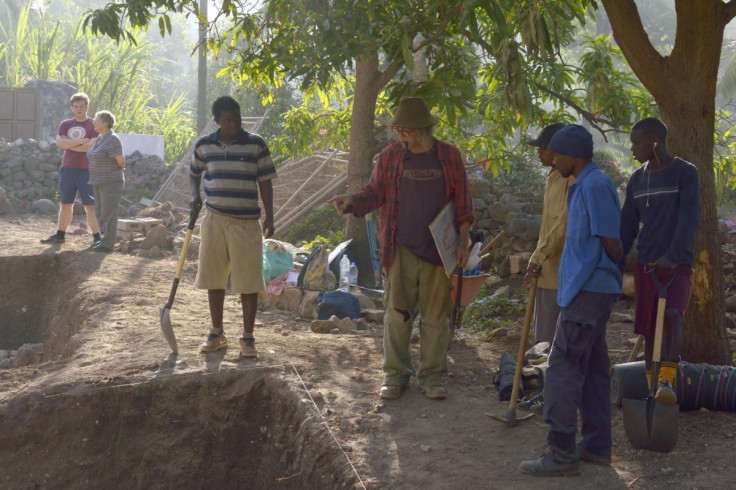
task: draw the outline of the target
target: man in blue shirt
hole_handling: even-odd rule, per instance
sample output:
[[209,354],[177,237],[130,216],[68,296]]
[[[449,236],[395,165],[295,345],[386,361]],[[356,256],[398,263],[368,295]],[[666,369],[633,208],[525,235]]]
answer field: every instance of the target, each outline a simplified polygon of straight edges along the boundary
[[[564,127],[552,137],[548,147],[553,153],[553,164],[563,177],[575,176],[576,180],[568,189],[568,217],[566,238],[558,275],[558,303],[561,308],[547,370],[545,390],[544,419],[549,425],[548,443],[550,448],[540,459],[522,462],[519,469],[522,473],[541,476],[575,475],[579,473],[579,459],[605,465],[610,464],[611,442],[611,413],[609,397],[609,360],[606,341],[606,326],[614,301],[621,291],[622,278],[617,266],[624,250],[619,238],[620,208],[618,196],[610,179],[592,162],[593,142],[591,134],[582,126],[573,124]],[[577,418],[578,409],[582,419],[582,439],[576,446]]]

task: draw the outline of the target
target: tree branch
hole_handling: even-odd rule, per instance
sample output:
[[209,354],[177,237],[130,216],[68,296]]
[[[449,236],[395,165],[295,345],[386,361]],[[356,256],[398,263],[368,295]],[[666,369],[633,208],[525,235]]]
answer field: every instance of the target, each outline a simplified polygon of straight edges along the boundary
[[[552,90],[547,87],[535,82],[535,86],[541,91],[559,100],[580,114],[581,117],[590,123],[592,127],[599,131],[606,141],[607,141],[606,133],[613,131],[620,132],[620,131],[617,127],[630,123],[627,121],[613,121],[599,116],[587,110],[580,106],[567,96]],[[604,129],[601,125],[609,126],[613,129]]]
[[446,14],[433,34],[433,35],[426,39],[421,43],[420,43],[416,49],[412,49],[413,53],[417,51],[423,47],[428,45],[436,41],[443,34],[451,20],[453,20],[455,16],[461,13],[465,8],[465,4],[461,2],[448,12]]
[[736,0],[732,0],[722,5],[722,11],[725,16],[725,24],[728,24],[736,15]]
[[[643,84],[651,91],[651,87],[655,86],[664,76],[669,77],[668,73],[662,73],[665,69],[663,56],[658,53],[652,45],[644,28],[634,0],[601,0],[606,11],[613,33],[614,38],[632,69]],[[657,65],[662,65],[661,69],[651,69]],[[676,75],[681,77],[681,72]]]
[[379,71],[380,74],[377,79],[378,87],[385,87],[393,78],[398,72],[402,66],[403,62],[403,58],[395,58],[383,71]]

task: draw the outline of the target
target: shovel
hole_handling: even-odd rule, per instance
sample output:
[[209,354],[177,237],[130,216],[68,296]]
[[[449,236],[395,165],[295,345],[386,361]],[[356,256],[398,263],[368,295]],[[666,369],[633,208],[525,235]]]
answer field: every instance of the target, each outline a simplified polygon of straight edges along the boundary
[[534,309],[535,297],[537,287],[538,277],[532,277],[530,290],[528,296],[524,321],[517,359],[514,379],[512,387],[512,391],[508,410],[504,416],[499,416],[488,413],[484,414],[495,421],[504,423],[509,427],[513,427],[517,425],[518,421],[522,421],[532,417],[534,412],[519,418],[518,419],[516,411],[524,361],[531,321]]
[[190,212],[190,218],[178,265],[171,292],[168,301],[164,307],[160,309],[161,328],[164,336],[174,355],[178,353],[177,343],[170,319],[170,310],[173,304],[175,296],[183,269],[184,264],[188,251],[193,229],[202,206],[202,203],[197,203]]
[[624,399],[622,403],[624,427],[627,437],[634,448],[669,453],[675,447],[678,436],[678,425],[679,405],[665,405],[656,401],[655,396],[658,380],[660,365],[663,330],[667,291],[675,278],[675,272],[666,284],[660,284],[655,270],[652,276],[658,288],[658,301],[652,364],[652,373],[649,396],[644,400]]

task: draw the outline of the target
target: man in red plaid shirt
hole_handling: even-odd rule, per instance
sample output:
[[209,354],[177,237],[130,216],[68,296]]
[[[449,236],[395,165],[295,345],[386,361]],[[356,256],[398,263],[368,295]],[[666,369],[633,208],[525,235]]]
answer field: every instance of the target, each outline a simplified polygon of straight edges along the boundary
[[[453,201],[455,209],[455,225],[460,237],[456,256],[458,266],[464,266],[468,258],[469,228],[474,219],[474,212],[461,152],[454,146],[432,137],[432,129],[436,122],[422,97],[410,97],[402,100],[391,123],[399,139],[381,152],[368,184],[356,194],[337,196],[331,200],[338,211],[361,217],[380,207],[380,243],[386,313],[384,323],[384,381],[379,394],[384,399],[397,399],[408,385],[411,375],[416,374],[420,390],[430,399],[444,399],[447,395],[441,379],[447,372],[447,348],[449,340],[449,321],[452,281],[447,277],[429,228],[430,223],[448,202]],[[409,349],[413,321],[417,313],[421,313],[420,336],[420,363],[417,373],[412,366]]]

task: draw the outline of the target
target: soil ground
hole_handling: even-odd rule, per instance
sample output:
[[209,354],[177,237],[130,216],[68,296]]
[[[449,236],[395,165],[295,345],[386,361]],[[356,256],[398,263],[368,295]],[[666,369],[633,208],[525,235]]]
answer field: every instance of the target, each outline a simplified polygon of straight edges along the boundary
[[[510,428],[489,419],[483,413],[504,414],[508,404],[500,402],[491,381],[502,352],[517,353],[520,330],[488,343],[460,329],[449,353],[448,399],[439,402],[425,398],[413,384],[398,401],[382,402],[376,394],[381,382],[382,328],[377,325],[356,335],[311,333],[308,322],[287,311],[260,308],[256,328],[258,360],[240,360],[237,345],[241,316],[237,295],[227,295],[225,314],[232,347],[204,356],[197,351],[210,325],[206,294],[192,287],[197,262],[188,260],[170,317],[180,346],[178,356],[172,355],[160,329],[159,310],[168,298],[178,257],[174,256],[154,260],[121,253],[102,254],[89,251],[90,235],[70,236],[64,245],[48,246],[38,242],[55,230],[54,216],[0,216],[0,270],[3,278],[0,317],[17,311],[40,312],[32,321],[46,322],[42,363],[31,366],[0,371],[0,455],[0,486],[8,488],[78,488],[103,485],[110,487],[350,488],[431,489],[478,488],[727,488],[733,485],[733,447],[736,440],[736,414],[702,410],[679,413],[679,443],[670,455],[632,449],[624,433],[621,409],[614,408],[612,466],[603,467],[582,463],[580,477],[538,479],[517,473],[520,461],[537,457],[545,447],[546,425],[538,416]],[[631,323],[610,323],[607,333],[612,363],[624,362],[630,350]],[[615,309],[631,314],[631,303],[623,301]],[[31,331],[39,325],[22,325]]]

